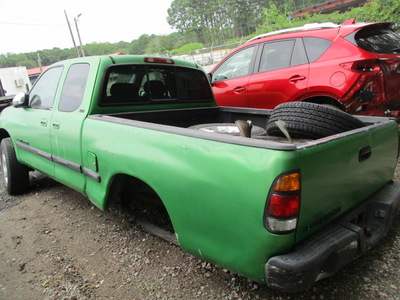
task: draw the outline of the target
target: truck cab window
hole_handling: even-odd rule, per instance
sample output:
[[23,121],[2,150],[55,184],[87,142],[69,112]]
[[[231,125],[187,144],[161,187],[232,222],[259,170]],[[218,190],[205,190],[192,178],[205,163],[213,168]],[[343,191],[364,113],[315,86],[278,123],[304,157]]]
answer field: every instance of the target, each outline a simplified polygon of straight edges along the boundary
[[120,66],[113,66],[107,73],[102,95],[101,104],[108,105],[156,104],[162,102],[203,101],[213,101],[213,98],[208,80],[203,71],[195,69],[183,68],[172,66],[158,65],[154,66],[132,65],[124,65]]
[[143,79],[146,75],[146,66],[125,65],[110,68],[105,82],[105,89],[103,92],[102,104],[119,104],[126,104],[138,102],[141,102],[140,91],[140,86]]
[[59,106],[59,111],[67,112],[71,112],[76,110],[80,105],[82,101],[85,89],[87,79],[90,67],[89,64],[73,64],[69,70],[65,81],[61,95]]
[[53,67],[55,68],[48,69],[38,80],[32,89],[29,95],[29,103],[30,107],[34,108],[43,109],[52,109],[58,85],[63,69],[63,67]]

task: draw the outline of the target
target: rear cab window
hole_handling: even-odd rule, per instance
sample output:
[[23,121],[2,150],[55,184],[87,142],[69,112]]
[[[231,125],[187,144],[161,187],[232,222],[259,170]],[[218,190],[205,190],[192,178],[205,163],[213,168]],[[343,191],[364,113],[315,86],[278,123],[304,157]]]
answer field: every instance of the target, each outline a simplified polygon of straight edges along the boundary
[[143,65],[115,65],[108,68],[104,82],[103,90],[100,105],[106,106],[113,105],[136,105],[181,102],[206,101],[213,101],[213,97],[208,79],[202,71],[197,69],[184,68],[176,66],[154,65],[155,66]]

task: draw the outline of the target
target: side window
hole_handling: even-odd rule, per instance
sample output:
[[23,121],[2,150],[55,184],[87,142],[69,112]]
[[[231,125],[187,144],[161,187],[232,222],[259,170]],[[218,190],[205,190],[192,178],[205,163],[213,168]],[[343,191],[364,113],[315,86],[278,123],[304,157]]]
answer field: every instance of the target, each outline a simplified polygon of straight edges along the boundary
[[299,65],[308,64],[308,60],[304,46],[301,39],[296,39],[296,42],[294,47],[290,64],[290,66],[295,66]]
[[308,58],[310,63],[315,61],[320,57],[321,57],[324,52],[330,47],[331,43],[331,41],[325,39],[312,37],[305,37],[307,38],[303,38],[304,43]]
[[264,44],[259,68],[259,72],[263,72],[275,70],[289,67],[291,64],[293,49],[295,44],[295,40],[285,40],[281,41],[266,43]]
[[219,66],[217,70],[213,74],[213,82],[231,79],[239,77],[246,76],[251,74],[251,68],[250,68],[253,55],[255,50],[254,46],[243,49],[232,55]]
[[61,95],[59,106],[59,111],[66,112],[71,112],[76,110],[80,105],[82,101],[87,79],[89,71],[89,64],[73,64],[70,68],[66,77],[65,81]]
[[53,67],[55,68],[48,69],[38,80],[32,89],[29,95],[29,103],[30,107],[34,108],[45,109],[52,109],[53,105],[57,88],[63,69],[62,67]]

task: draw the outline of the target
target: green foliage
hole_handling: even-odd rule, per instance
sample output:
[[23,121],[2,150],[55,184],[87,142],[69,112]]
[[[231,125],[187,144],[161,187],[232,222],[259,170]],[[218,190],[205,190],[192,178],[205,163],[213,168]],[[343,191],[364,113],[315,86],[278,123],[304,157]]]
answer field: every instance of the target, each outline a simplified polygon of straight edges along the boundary
[[201,43],[193,43],[189,44],[186,44],[179,48],[172,51],[174,55],[175,54],[177,55],[188,54],[194,54],[196,51],[197,50],[204,48],[204,45]]
[[260,23],[262,12],[262,8],[270,1],[262,0],[208,0],[204,1],[192,0],[173,0],[171,6],[168,10],[168,23],[184,35],[193,37],[199,42],[209,45],[213,43],[218,44],[235,37],[238,38],[251,34]]
[[347,20],[355,18],[359,22],[376,22],[391,21],[396,22],[400,17],[400,0],[388,1],[390,0],[373,0],[368,2],[362,7],[357,7],[343,13],[336,12],[329,14],[305,14],[300,17],[291,19],[286,16],[290,16],[290,10],[286,7],[278,9],[278,8],[274,3],[270,3],[264,11],[263,18],[263,24],[258,27],[255,33],[250,36],[251,37],[260,34],[277,30],[288,28],[301,26],[308,23],[322,23],[327,21],[339,24]]

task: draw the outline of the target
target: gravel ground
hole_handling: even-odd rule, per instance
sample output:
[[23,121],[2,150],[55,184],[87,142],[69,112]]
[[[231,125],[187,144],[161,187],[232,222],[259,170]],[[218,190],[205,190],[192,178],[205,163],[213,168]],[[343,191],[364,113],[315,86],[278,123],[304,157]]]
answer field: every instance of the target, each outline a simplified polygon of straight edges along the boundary
[[[280,293],[236,275],[226,270],[203,261],[185,253],[179,248],[147,233],[133,222],[132,218],[117,209],[105,213],[96,208],[82,195],[42,175],[34,172],[29,193],[16,197],[8,196],[1,186],[0,191],[0,299],[191,299],[376,299],[400,299],[400,218],[396,219],[393,228],[385,239],[366,256],[357,260],[343,269],[336,275],[316,283],[313,287],[301,293],[293,294]],[[396,172],[396,180],[400,177]]]

